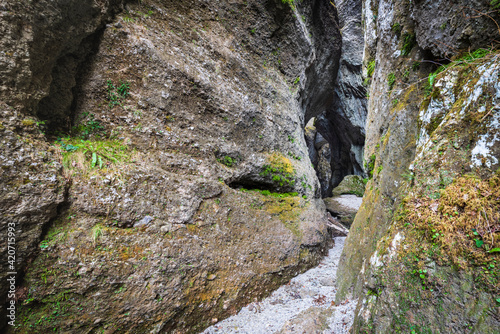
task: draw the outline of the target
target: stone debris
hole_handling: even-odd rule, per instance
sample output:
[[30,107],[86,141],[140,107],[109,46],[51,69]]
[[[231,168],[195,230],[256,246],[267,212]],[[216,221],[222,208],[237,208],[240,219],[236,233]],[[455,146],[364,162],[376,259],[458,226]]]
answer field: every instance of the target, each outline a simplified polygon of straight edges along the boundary
[[317,267],[310,270],[290,280],[290,282],[272,293],[269,297],[260,302],[253,302],[245,307],[237,314],[214,325],[205,330],[202,334],[214,334],[218,333],[231,334],[236,333],[240,334],[295,333],[304,333],[339,334],[348,333],[354,319],[354,311],[356,307],[357,301],[347,299],[338,305],[335,305],[336,284],[336,275],[337,267],[344,244],[345,237],[334,237],[335,245]]

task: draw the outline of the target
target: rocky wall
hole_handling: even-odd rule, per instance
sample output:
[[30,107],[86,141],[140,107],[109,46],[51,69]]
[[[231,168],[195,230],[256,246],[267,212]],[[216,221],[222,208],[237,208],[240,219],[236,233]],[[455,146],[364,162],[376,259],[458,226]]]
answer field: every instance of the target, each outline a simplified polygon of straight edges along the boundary
[[297,4],[275,1],[150,1],[126,3],[100,1],[3,4],[2,36],[4,71],[1,76],[3,105],[2,130],[7,134],[2,146],[4,215],[17,223],[20,258],[17,269],[27,272],[17,289],[18,319],[16,332],[35,333],[57,330],[75,333],[94,331],[141,333],[146,332],[193,333],[237,311],[239,307],[265,295],[296,274],[317,263],[328,245],[325,211],[316,175],[309,159],[302,129],[306,120],[324,110],[331,101],[341,45],[335,6],[323,1],[307,1]]
[[[68,115],[64,114],[56,103],[51,106],[54,111],[52,116],[38,118],[46,112],[40,106],[57,84],[64,88],[58,90],[57,101],[65,105],[70,104],[74,78],[66,80],[57,76],[62,70],[70,72],[69,77],[74,76],[81,60],[82,46],[96,34],[119,8],[119,1],[68,1],[48,2],[0,1],[0,46],[0,98],[1,164],[0,177],[1,191],[0,210],[2,217],[0,232],[4,238],[1,247],[1,262],[0,279],[5,283],[8,272],[15,272],[18,284],[22,279],[25,266],[31,260],[48,223],[56,217],[60,208],[66,200],[70,180],[63,175],[60,153],[45,140],[46,125],[57,119],[62,123],[68,121]],[[0,297],[5,301],[8,285],[1,284]],[[15,243],[8,237],[9,227],[15,227]],[[7,256],[9,248],[15,248],[15,259]],[[6,319],[3,307],[1,317],[3,323]]]
[[366,80],[370,84],[365,154],[366,166],[371,177],[360,209],[347,239],[339,270],[340,288],[337,298],[341,300],[347,296],[360,299],[353,332],[372,333],[402,332],[431,333],[495,333],[499,323],[498,294],[498,254],[490,251],[499,244],[497,227],[485,227],[486,221],[493,223],[498,212],[498,198],[495,192],[498,164],[498,126],[495,114],[498,102],[497,53],[488,48],[498,38],[497,13],[488,3],[453,2],[449,4],[427,1],[365,1],[363,7],[365,35],[364,63]]

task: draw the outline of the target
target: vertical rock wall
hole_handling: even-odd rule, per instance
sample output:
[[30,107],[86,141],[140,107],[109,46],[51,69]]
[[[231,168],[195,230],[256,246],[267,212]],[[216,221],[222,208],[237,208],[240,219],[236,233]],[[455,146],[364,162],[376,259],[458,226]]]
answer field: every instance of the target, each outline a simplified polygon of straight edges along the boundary
[[[338,11],[339,19],[339,25],[342,35],[342,51],[339,62],[339,70],[333,88],[333,95],[330,103],[321,110],[314,122],[318,138],[314,145],[308,144],[312,153],[311,157],[318,155],[318,162],[313,159],[321,185],[323,198],[330,196],[332,189],[340,183],[345,176],[354,174],[365,176],[363,164],[363,151],[365,134],[366,110],[366,88],[363,84],[362,73],[363,45],[363,36],[361,16],[362,12],[362,1],[355,0],[353,1],[336,1],[335,5]],[[323,142],[328,143],[328,147],[323,147]]]
[[[360,299],[354,329],[355,333],[421,332],[486,333],[495,332],[499,326],[498,291],[498,254],[488,251],[498,246],[498,231],[487,227],[487,221],[496,221],[499,203],[496,193],[498,178],[498,127],[496,114],[499,92],[497,72],[498,53],[476,49],[488,47],[500,35],[495,23],[499,18],[496,10],[489,3],[457,1],[450,4],[437,1],[366,1],[363,5],[365,36],[364,64],[367,80],[370,84],[365,154],[368,171],[371,176],[363,202],[347,239],[339,270],[340,284],[339,301],[348,296]],[[477,218],[478,211],[484,211],[483,218]],[[472,210],[471,203],[481,203]]]
[[[70,181],[63,174],[59,151],[47,143],[44,133],[51,123],[66,124],[69,118],[65,108],[72,102],[71,90],[74,86],[74,77],[79,65],[88,49],[85,44],[101,29],[119,7],[119,1],[58,1],[52,2],[0,1],[0,110],[0,130],[1,134],[0,175],[0,210],[2,218],[0,233],[4,239],[0,247],[1,259],[0,278],[3,283],[0,289],[0,298],[4,301],[8,286],[6,282],[7,272],[16,272],[19,286],[26,264],[32,260],[43,232],[49,222],[57,216],[59,207],[66,201],[66,194]],[[48,96],[53,96],[56,103],[50,104],[52,115],[46,115],[47,110],[39,107]],[[7,241],[9,227],[15,227],[15,244]],[[9,249],[15,251],[15,261],[7,256]],[[1,317],[3,323],[6,319],[3,307]],[[57,90],[57,94],[52,94],[51,90]]]
[[102,1],[1,2],[1,104],[2,216],[16,224],[18,261],[15,269],[27,275],[18,277],[17,300],[18,333],[49,332],[55,327],[67,332],[109,331],[186,333],[201,330],[213,321],[236,312],[240,306],[263,296],[299,272],[317,263],[328,244],[324,206],[321,200],[318,180],[309,160],[303,132],[303,122],[325,110],[332,101],[341,43],[336,8],[329,2],[311,0],[292,5],[278,0],[256,1],[145,1],[136,2]]

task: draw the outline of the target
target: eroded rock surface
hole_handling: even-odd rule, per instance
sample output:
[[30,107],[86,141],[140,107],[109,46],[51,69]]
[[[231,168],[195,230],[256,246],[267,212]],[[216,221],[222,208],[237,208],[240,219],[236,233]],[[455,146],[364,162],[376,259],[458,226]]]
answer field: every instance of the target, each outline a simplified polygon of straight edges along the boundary
[[[45,1],[36,2],[24,1],[0,1],[0,123],[1,138],[0,155],[1,166],[0,173],[0,210],[2,218],[0,233],[6,238],[0,249],[1,257],[0,279],[5,283],[7,272],[16,272],[18,286],[27,262],[33,260],[40,239],[49,222],[57,216],[58,210],[65,201],[70,180],[64,175],[59,151],[47,143],[44,133],[49,123],[67,124],[69,119],[63,111],[71,104],[74,78],[68,80],[60,76],[61,72],[67,72],[74,77],[92,42],[110,18],[120,7],[120,1],[59,1],[49,4]],[[10,227],[14,227],[15,231],[15,244],[6,241]],[[15,248],[15,259],[10,263],[7,255],[9,246]],[[0,297],[4,301],[8,284],[1,284]],[[49,116],[43,104],[51,99]],[[2,326],[6,319],[3,307],[1,314]]]
[[255,298],[261,298],[294,275],[318,263],[329,242],[324,205],[320,198],[319,184],[308,156],[303,129],[305,121],[325,110],[332,101],[341,43],[335,7],[327,2],[310,0],[294,6],[278,1],[147,1],[121,3],[117,1],[39,2],[2,3],[2,63],[2,146],[2,215],[17,223],[20,273],[29,258],[24,282],[18,289],[19,332],[49,332],[55,327],[67,332],[109,331],[186,333],[200,331],[216,319],[227,317]]
[[[498,121],[495,112],[499,97],[498,76],[498,53],[481,50],[470,56],[479,47],[484,47],[499,33],[492,27],[493,21],[481,13],[492,12],[489,3],[456,2],[450,5],[439,2],[373,1],[364,1],[365,45],[365,60],[367,80],[370,84],[365,157],[369,174],[373,177],[368,183],[363,202],[350,231],[340,263],[338,301],[350,294],[361,297],[353,329],[355,333],[382,333],[402,331],[469,333],[486,333],[498,331],[500,318],[495,298],[499,290],[498,254],[487,252],[498,245],[499,235],[496,229],[488,230],[486,219],[477,217],[479,210],[489,217],[497,216],[499,203],[496,195],[498,180]],[[444,54],[457,56],[448,66],[440,68],[434,64]],[[477,31],[484,31],[484,35],[478,36]],[[470,53],[462,48],[470,47]]]
[[336,2],[339,13],[339,22],[342,32],[342,52],[339,67],[339,72],[334,92],[333,104],[317,118],[316,127],[319,133],[328,141],[331,151],[331,185],[326,196],[330,196],[329,192],[341,182],[344,176],[354,174],[364,176],[363,159],[363,151],[365,136],[366,110],[366,92],[361,75],[363,59],[363,33],[361,25],[361,18],[362,0],[344,0]]

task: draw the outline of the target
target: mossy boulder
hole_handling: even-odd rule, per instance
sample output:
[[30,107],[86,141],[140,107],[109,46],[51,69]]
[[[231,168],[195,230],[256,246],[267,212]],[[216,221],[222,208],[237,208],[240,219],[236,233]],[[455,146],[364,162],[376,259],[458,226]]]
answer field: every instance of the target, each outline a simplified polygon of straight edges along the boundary
[[341,182],[337,187],[332,190],[332,196],[339,196],[343,194],[353,194],[357,196],[362,197],[364,193],[365,189],[365,185],[362,178],[357,175],[347,175]]
[[340,195],[342,196],[332,197],[324,199],[324,202],[327,209],[331,214],[339,218],[341,223],[349,228],[353,222],[357,212],[361,205],[362,199],[354,195]]

